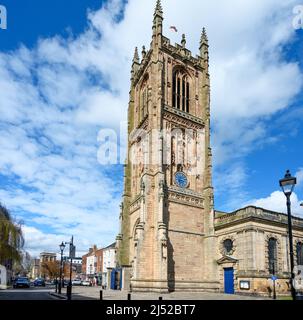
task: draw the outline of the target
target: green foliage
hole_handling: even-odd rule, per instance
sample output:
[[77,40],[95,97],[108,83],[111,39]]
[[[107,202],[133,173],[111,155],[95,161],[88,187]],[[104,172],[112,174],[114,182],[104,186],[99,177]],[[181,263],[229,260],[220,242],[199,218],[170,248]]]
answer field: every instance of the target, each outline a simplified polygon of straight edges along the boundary
[[4,264],[7,260],[8,261],[20,262],[22,258],[22,254],[21,250],[24,245],[24,240],[22,232],[21,225],[16,223],[12,218],[10,213],[4,206],[0,204],[0,264]]

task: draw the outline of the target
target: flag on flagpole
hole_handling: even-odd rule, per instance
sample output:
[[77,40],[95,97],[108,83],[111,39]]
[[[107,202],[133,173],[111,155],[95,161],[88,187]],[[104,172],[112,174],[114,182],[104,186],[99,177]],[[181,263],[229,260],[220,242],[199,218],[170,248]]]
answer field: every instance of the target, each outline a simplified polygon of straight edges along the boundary
[[170,29],[173,31],[178,32],[177,28],[175,27],[177,26],[170,26]]

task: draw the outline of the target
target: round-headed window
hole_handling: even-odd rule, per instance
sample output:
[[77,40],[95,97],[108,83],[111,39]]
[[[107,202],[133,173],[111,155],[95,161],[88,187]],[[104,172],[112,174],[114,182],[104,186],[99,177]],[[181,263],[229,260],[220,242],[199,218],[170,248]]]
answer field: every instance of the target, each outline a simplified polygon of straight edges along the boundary
[[228,254],[232,254],[233,248],[233,241],[230,239],[225,239],[223,243],[224,253],[228,255]]

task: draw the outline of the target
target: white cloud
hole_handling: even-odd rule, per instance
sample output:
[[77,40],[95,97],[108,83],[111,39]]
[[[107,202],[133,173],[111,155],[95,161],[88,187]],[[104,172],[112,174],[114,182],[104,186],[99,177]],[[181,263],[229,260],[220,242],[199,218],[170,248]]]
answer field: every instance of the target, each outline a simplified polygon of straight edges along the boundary
[[[124,7],[123,0],[112,0],[102,9],[88,14],[88,27],[82,34],[65,39],[58,36],[39,40],[36,47],[30,50],[23,46],[14,52],[0,54],[0,87],[1,91],[0,110],[0,172],[14,183],[0,189],[0,199],[25,219],[28,247],[32,250],[47,250],[52,248],[52,242],[43,238],[59,242],[73,233],[80,243],[81,251],[93,243],[106,245],[113,240],[118,228],[118,215],[122,177],[110,172],[111,180],[108,176],[109,169],[99,166],[97,162],[97,132],[102,127],[118,128],[120,120],[126,120],[131,60],[134,47],[150,43],[154,0],[131,0],[126,5],[123,19],[118,22],[116,17]],[[198,52],[200,33],[203,26],[207,26],[210,42],[212,97],[212,111],[214,123],[214,158],[216,166],[229,163],[236,163],[237,173],[233,189],[235,193],[244,184],[247,175],[240,161],[257,146],[268,141],[267,132],[263,119],[287,107],[302,88],[302,75],[297,64],[283,61],[280,47],[293,39],[292,10],[295,0],[287,0],[279,3],[273,0],[184,1],[164,0],[163,5],[165,18],[164,29],[166,35],[179,42],[183,32],[187,34],[187,44],[194,54]],[[43,233],[35,227],[30,227],[32,223],[41,224],[42,229],[50,227],[54,233],[60,234],[59,239],[50,232]],[[180,31],[178,35],[169,31],[169,25],[176,25]],[[31,213],[30,220],[25,212]]]
[[[44,247],[45,251],[57,253],[58,257],[60,252],[59,248],[59,244],[63,241],[67,241],[66,242],[70,241],[70,238],[66,238],[65,234],[57,234],[57,235],[49,233],[44,233],[36,228],[32,227],[24,226],[23,230],[25,237],[25,244],[26,242],[25,250],[29,250],[32,257],[39,257],[39,255],[43,250]],[[77,243],[81,245],[81,247],[87,247],[91,244],[83,239],[76,239]],[[76,255],[81,256],[87,252],[84,251],[79,251],[76,246]],[[68,246],[64,253],[66,255],[68,251]]]
[[295,176],[296,176],[297,180],[297,184],[300,188],[303,184],[303,168],[300,168],[297,172]]
[[[276,191],[266,198],[255,200],[250,201],[247,205],[253,205],[259,207],[278,212],[285,213],[287,212],[286,203],[286,198],[283,192],[281,191]],[[303,200],[299,200],[297,195],[298,194],[294,193],[291,196],[291,206],[292,214],[298,216],[303,217],[303,209],[300,205],[303,201]]]

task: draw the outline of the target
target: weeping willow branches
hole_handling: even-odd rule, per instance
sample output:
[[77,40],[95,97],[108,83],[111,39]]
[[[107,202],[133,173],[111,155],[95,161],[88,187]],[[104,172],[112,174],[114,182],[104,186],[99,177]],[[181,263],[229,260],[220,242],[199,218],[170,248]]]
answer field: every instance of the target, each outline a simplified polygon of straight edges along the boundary
[[22,233],[21,224],[14,221],[10,213],[4,206],[0,204],[0,264],[4,264],[10,261],[19,262],[22,258],[22,254],[21,250],[24,245],[24,238]]

